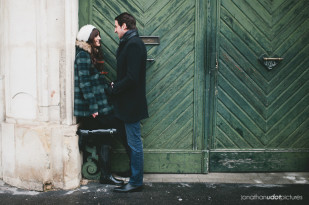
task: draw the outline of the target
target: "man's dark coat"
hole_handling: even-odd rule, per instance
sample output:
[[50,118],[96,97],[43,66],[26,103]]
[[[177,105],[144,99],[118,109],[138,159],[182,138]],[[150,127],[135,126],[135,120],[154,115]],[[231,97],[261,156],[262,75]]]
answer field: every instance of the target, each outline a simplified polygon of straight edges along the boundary
[[137,31],[133,30],[128,30],[124,35],[120,42],[119,47],[117,51],[117,79],[114,83],[114,87],[112,92],[114,96],[114,107],[116,117],[127,123],[131,123],[136,122],[148,117],[148,112],[145,87],[146,87],[146,64],[147,52],[144,44],[138,35]]

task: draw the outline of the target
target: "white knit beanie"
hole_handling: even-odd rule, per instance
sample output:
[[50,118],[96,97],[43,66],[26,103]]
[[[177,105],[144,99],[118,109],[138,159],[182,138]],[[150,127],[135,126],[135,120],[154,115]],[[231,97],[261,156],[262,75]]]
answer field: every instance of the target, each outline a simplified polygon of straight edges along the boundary
[[87,42],[93,29],[97,27],[94,26],[89,24],[87,25],[86,25],[80,28],[80,29],[77,35],[77,39],[78,41],[82,41]]

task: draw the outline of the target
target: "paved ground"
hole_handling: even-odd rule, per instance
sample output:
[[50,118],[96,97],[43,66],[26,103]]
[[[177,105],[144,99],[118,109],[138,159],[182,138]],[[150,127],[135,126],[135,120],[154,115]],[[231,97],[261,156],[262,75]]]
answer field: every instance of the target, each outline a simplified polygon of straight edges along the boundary
[[102,185],[97,182],[84,181],[85,184],[74,190],[60,190],[45,192],[39,192],[24,190],[12,187],[0,180],[0,204],[60,204],[151,204],[159,205],[172,204],[246,204],[309,204],[309,173],[270,173],[264,174],[252,173],[232,174],[212,173],[206,175],[154,174],[156,175],[149,174],[145,175],[145,184],[142,192],[130,193],[125,194],[112,192],[114,186],[108,185]]

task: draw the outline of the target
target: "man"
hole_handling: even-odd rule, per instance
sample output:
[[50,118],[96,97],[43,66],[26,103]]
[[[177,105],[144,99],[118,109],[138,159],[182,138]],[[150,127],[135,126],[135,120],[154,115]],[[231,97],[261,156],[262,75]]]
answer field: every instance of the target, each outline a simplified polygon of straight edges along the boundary
[[127,141],[129,149],[131,176],[128,184],[118,187],[113,190],[116,192],[129,192],[141,190],[143,183],[143,163],[144,159],[143,152],[143,146],[141,138],[140,124],[140,120],[148,117],[148,112],[145,87],[146,82],[145,78],[146,74],[146,64],[147,52],[144,44],[139,37],[136,26],[136,21],[134,17],[127,13],[123,13],[115,18],[115,33],[117,33],[120,40],[119,47],[117,51],[117,80],[111,83],[111,88],[110,92],[114,97],[115,116],[124,122],[127,136]]

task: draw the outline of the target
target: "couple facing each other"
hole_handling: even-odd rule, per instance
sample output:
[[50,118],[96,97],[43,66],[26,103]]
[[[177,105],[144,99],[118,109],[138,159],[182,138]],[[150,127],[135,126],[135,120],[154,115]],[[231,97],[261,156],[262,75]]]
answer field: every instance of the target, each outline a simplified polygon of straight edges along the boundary
[[122,185],[113,190],[119,192],[126,192],[137,191],[142,188],[143,180],[143,165],[144,159],[140,128],[140,120],[148,117],[148,112],[145,87],[146,65],[147,52],[144,44],[140,38],[136,26],[136,21],[134,17],[127,13],[123,13],[115,18],[115,31],[119,38],[119,46],[116,53],[117,67],[117,78],[112,82],[108,82],[102,72],[102,65],[103,55],[101,49],[101,39],[100,32],[94,25],[86,25],[81,27],[77,35],[76,46],[76,54],[74,66],[74,114],[77,118],[79,125],[79,129],[89,129],[87,130],[99,129],[116,128],[129,156],[130,162],[130,179],[128,183],[124,185],[124,182],[115,178],[111,173],[111,165],[110,161],[111,153],[111,138],[104,136],[100,137],[97,144],[99,159],[99,165],[101,173],[100,179],[100,183],[107,184]]

